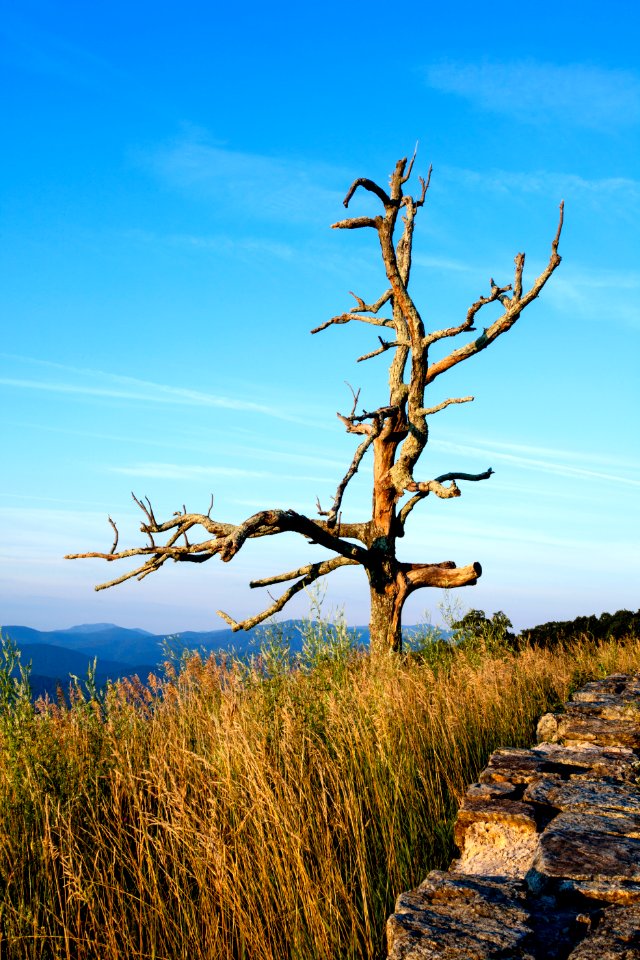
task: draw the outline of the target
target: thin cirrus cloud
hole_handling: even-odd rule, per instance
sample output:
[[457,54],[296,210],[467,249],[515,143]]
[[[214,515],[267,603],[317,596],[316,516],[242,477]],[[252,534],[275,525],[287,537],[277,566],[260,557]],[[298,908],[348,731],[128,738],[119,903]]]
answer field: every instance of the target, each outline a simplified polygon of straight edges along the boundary
[[328,164],[236,151],[225,146],[204,141],[202,135],[196,131],[152,152],[139,153],[136,159],[162,181],[174,187],[213,199],[221,209],[246,212],[251,218],[302,223],[328,220],[340,206],[344,195],[344,184],[349,182],[349,174]]
[[[237,479],[241,478],[282,480],[282,474],[268,471],[256,471],[254,467],[247,468],[218,466],[209,466],[156,462],[148,462],[125,466],[112,466],[108,467],[109,472],[128,476],[160,479],[181,480],[198,480],[216,477],[223,477]],[[327,478],[315,475],[311,476],[296,476],[296,482],[303,481],[326,482]]]
[[7,354],[0,354],[2,358],[50,369],[64,375],[65,379],[38,379],[26,377],[0,377],[0,385],[17,389],[33,390],[54,393],[89,396],[108,399],[150,403],[213,407],[257,413],[288,422],[304,423],[308,421],[284,410],[226,395],[212,394],[187,388],[173,386],[88,368],[79,368],[29,357],[17,357]]
[[[527,470],[558,475],[566,478],[587,481],[601,481],[634,487],[640,487],[640,481],[634,477],[624,475],[624,469],[630,469],[628,464],[620,464],[620,472],[615,474],[605,470],[596,470],[576,465],[574,457],[581,456],[569,454],[565,459],[561,453],[534,447],[528,448],[521,445],[512,445],[511,450],[516,452],[508,452],[509,445],[490,442],[483,442],[462,443],[455,441],[433,440],[433,446],[440,449],[486,457]],[[538,450],[548,455],[544,456],[535,455]],[[617,463],[609,462],[609,467],[618,467]],[[532,455],[524,455],[530,450]],[[573,459],[575,462],[566,462]]]
[[581,206],[598,207],[602,209],[612,209],[617,215],[622,208],[635,216],[640,204],[640,181],[625,177],[586,178],[576,174],[541,170],[524,172],[496,168],[481,172],[476,170],[452,166],[444,166],[439,173],[442,182],[460,189],[491,191],[500,194],[531,194],[545,196],[555,199],[563,197],[568,206],[579,201]]
[[433,89],[462,97],[480,109],[513,117],[523,122],[542,123],[560,120],[564,123],[599,130],[627,128],[640,122],[640,79],[634,71],[619,69],[604,69],[596,66],[577,64],[562,65],[527,60],[509,63],[443,61],[429,65],[425,72],[426,83]]
[[549,304],[565,311],[570,309],[583,320],[599,322],[605,320],[638,330],[640,329],[640,309],[638,305],[638,295],[640,291],[640,272],[632,270],[623,271],[600,269],[596,272],[577,268],[565,270],[550,287],[547,297]]

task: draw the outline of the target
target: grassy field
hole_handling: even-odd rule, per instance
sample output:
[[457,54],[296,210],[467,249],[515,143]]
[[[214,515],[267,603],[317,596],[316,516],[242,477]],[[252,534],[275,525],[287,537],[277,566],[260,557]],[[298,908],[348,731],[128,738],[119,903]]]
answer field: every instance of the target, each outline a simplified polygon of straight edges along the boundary
[[[498,745],[530,745],[539,715],[562,702],[577,685],[612,672],[636,670],[640,661],[640,638],[595,644],[586,637],[556,650],[511,650],[495,636],[467,641],[455,651],[440,643],[405,656],[370,656],[353,650],[343,628],[309,623],[304,653],[293,669],[277,636],[250,665],[191,657],[146,685],[127,681],[87,696],[77,688],[71,704],[31,704],[25,685],[0,669],[0,954],[4,958],[208,960],[317,960],[384,957],[384,923],[398,892],[416,885],[432,867],[446,867],[452,856],[452,824],[458,800]],[[5,641],[4,652],[10,663],[13,649]]]

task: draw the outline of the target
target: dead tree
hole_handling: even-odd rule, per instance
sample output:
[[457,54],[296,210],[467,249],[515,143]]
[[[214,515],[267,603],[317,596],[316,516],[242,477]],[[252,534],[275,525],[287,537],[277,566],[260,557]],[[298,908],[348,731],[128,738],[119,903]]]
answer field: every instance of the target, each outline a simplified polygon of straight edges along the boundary
[[[319,578],[347,565],[361,565],[368,578],[371,602],[370,633],[372,649],[401,650],[401,612],[408,596],[422,587],[452,588],[475,584],[482,573],[479,562],[459,567],[452,561],[433,563],[400,562],[395,547],[414,508],[430,494],[443,499],[461,496],[459,482],[488,480],[493,469],[474,474],[453,471],[429,480],[417,479],[414,474],[429,437],[429,418],[450,405],[473,401],[471,396],[446,399],[427,407],[424,391],[446,371],[482,351],[510,329],[542,289],[562,260],[557,252],[563,221],[563,204],[547,265],[528,290],[523,288],[524,253],[516,254],[513,283],[501,287],[491,279],[489,292],[472,303],[463,320],[456,325],[426,332],[419,310],[409,292],[414,221],[427,196],[431,174],[420,179],[421,189],[417,198],[404,193],[416,157],[399,160],[391,176],[389,192],[368,178],[355,179],[344,200],[346,208],[358,188],[372,193],[382,205],[379,215],[348,218],[333,224],[333,229],[371,229],[377,233],[389,287],[371,304],[352,293],[357,305],[313,329],[314,334],[333,326],[358,321],[380,329],[379,346],[358,358],[361,362],[391,350],[389,403],[372,411],[358,410],[358,393],[354,393],[351,413],[339,416],[347,431],[361,440],[328,510],[317,504],[318,519],[281,509],[262,510],[237,525],[213,519],[210,513],[190,513],[184,508],[165,521],[156,519],[150,500],[133,498],[145,517],[140,528],[148,544],[118,551],[118,531],[110,517],[116,538],[110,551],[73,554],[69,559],[99,557],[110,562],[143,556],[142,564],[95,588],[105,589],[135,577],[142,579],[160,569],[168,561],[202,563],[216,556],[229,563],[247,540],[293,532],[326,549],[332,556],[286,572],[251,581],[251,588],[290,584],[263,612],[238,622],[222,611],[217,612],[235,630],[247,630],[283,609],[289,600]],[[369,450],[373,456],[372,518],[365,522],[347,522],[342,516],[342,502],[348,485]],[[432,344],[469,333],[477,334],[440,359],[429,361]],[[493,302],[500,306],[502,314],[478,334],[474,325],[482,308]]]

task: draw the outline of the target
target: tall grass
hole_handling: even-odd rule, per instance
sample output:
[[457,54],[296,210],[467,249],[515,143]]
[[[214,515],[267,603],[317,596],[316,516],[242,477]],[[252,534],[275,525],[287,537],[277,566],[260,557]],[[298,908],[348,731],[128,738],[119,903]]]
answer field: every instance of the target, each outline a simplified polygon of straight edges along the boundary
[[[537,718],[588,679],[638,667],[640,639],[596,644],[585,638],[559,650],[511,650],[496,642],[427,646],[404,657],[367,655],[354,650],[344,628],[309,624],[303,655],[293,668],[280,642],[270,642],[250,665],[193,656],[145,684],[125,680],[91,696],[76,685],[71,702],[30,704],[25,677],[13,679],[0,668],[0,956],[6,958],[209,960],[316,960],[384,957],[384,923],[398,892],[417,884],[431,868],[447,866],[452,854],[452,825],[458,799],[498,745],[529,745]],[[15,655],[5,641],[5,657]]]

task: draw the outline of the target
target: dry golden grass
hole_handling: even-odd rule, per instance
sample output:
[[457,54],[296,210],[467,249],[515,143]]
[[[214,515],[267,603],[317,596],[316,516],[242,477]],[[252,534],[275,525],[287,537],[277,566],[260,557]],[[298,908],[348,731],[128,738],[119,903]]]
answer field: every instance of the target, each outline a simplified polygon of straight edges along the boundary
[[208,960],[317,960],[384,957],[384,923],[398,893],[418,883],[431,868],[446,866],[452,855],[451,827],[458,799],[497,746],[530,744],[538,715],[565,700],[571,689],[591,678],[638,668],[640,639],[596,645],[585,638],[557,651],[472,646],[425,657],[373,657],[348,651],[346,644],[317,646],[311,663],[290,671],[274,649],[251,668],[194,657],[147,688],[130,681],[111,687],[102,698],[33,709],[17,688],[0,684],[0,955],[4,958]]

